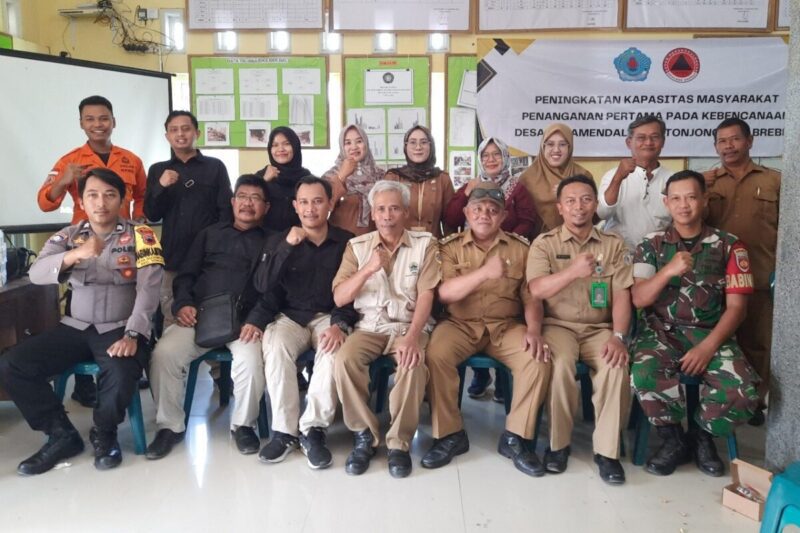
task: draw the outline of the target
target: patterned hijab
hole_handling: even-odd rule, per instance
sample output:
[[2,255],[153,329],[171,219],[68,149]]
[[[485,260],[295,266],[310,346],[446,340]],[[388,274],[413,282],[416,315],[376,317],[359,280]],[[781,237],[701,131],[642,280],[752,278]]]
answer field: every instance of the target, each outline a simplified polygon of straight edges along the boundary
[[[490,137],[485,139],[479,146],[477,151],[478,155],[478,162],[479,180],[485,182],[490,181],[495,183],[500,186],[506,199],[512,194],[517,183],[517,178],[512,176],[509,168],[510,158],[508,147],[504,142],[496,138]],[[502,165],[500,173],[494,177],[490,177],[487,173],[480,157],[489,144],[493,144],[497,147],[501,154],[502,160]]]
[[370,148],[368,136],[360,126],[352,124],[344,127],[340,132],[339,141],[340,152],[332,168],[327,171],[322,177],[328,180],[338,179],[338,172],[342,164],[347,157],[344,144],[346,133],[352,129],[358,132],[364,144],[365,156],[363,160],[358,163],[354,172],[346,180],[347,195],[359,194],[360,210],[356,226],[361,227],[368,227],[370,223],[370,206],[368,200],[368,194],[376,182],[383,178],[384,172],[376,164]]
[[[310,174],[308,170],[302,166],[302,161],[301,144],[298,136],[292,129],[284,126],[280,126],[275,128],[270,132],[268,144],[268,154],[270,165],[276,167],[280,172],[276,178],[276,182],[282,185],[293,186],[301,178]],[[292,160],[286,164],[277,163],[273,157],[271,152],[271,148],[275,138],[278,134],[282,134],[289,142],[292,146],[293,154]]]
[[[442,172],[440,168],[435,166],[436,160],[434,140],[429,129],[421,125],[417,125],[408,130],[404,137],[404,152],[407,165],[392,170],[403,178],[413,182],[422,182],[439,176]],[[429,142],[430,152],[427,160],[421,163],[415,163],[411,161],[408,155],[408,149],[407,145],[409,137],[415,130],[419,130],[423,132]]]

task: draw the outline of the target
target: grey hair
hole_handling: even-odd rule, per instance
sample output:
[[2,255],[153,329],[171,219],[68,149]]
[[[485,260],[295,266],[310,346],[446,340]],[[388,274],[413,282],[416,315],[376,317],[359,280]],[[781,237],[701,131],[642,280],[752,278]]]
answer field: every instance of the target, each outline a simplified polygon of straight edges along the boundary
[[377,194],[385,192],[397,192],[401,195],[403,206],[407,209],[410,205],[410,188],[405,184],[397,181],[387,180],[379,180],[374,185],[368,194],[368,201],[371,207],[374,203],[374,198]]
[[666,125],[664,121],[656,115],[652,114],[647,114],[635,120],[629,124],[628,129],[628,138],[631,138],[635,129],[641,126],[654,123],[658,124],[663,138],[666,134]]

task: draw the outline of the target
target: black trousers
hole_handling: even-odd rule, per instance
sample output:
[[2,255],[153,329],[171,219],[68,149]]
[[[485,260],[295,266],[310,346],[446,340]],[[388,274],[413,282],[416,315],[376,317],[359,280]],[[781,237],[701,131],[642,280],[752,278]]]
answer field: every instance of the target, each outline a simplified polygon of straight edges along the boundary
[[49,382],[50,378],[62,373],[77,363],[94,361],[101,369],[98,377],[97,406],[93,412],[94,425],[102,430],[114,430],[124,419],[134,391],[138,389],[138,380],[149,359],[146,341],[140,335],[136,354],[131,357],[110,357],[106,351],[112,344],[123,337],[124,326],[101,335],[93,326],[83,331],[60,323],[55,329],[44,332],[17,345],[0,359],[0,380],[32,429],[46,432],[53,419],[64,412],[64,407],[57,397]]

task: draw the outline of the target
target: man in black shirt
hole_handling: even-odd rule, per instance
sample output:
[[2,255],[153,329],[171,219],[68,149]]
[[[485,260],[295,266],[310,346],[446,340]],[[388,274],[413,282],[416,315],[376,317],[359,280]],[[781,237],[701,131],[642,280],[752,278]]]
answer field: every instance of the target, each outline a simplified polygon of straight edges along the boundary
[[219,159],[203,155],[194,145],[199,134],[197,119],[189,112],[177,110],[170,113],[165,121],[166,137],[174,154],[170,160],[156,163],[149,168],[144,203],[144,212],[149,220],[155,222],[163,219],[162,236],[165,264],[161,296],[161,309],[164,316],[164,329],[175,322],[171,309],[173,301],[173,281],[194,237],[204,228],[219,221],[231,222],[231,186],[226,167]]
[[[198,307],[205,298],[223,293],[229,293],[240,297],[240,319],[250,321],[249,315],[259,297],[252,284],[252,274],[258,262],[267,234],[262,225],[262,219],[269,206],[268,192],[264,181],[253,175],[243,175],[237,180],[233,200],[233,222],[219,222],[204,229],[198,234],[188,251],[174,282],[174,302],[173,307],[176,323],[167,328],[153,351],[150,372],[151,386],[157,408],[156,422],[159,430],[146,452],[147,459],[158,459],[168,454],[174,444],[182,440],[185,430],[183,404],[185,393],[184,379],[190,363],[209,350],[195,344],[195,329]],[[240,380],[234,382],[235,405],[231,418],[231,430],[240,453],[246,454],[258,451],[260,442],[254,430],[258,414],[258,402],[265,388],[256,379]],[[252,360],[261,360],[260,331],[242,327],[239,338],[226,344],[233,356],[233,369],[250,365]]]
[[[327,468],[333,461],[325,442],[325,430],[332,422],[336,411],[337,397],[333,375],[334,355],[358,319],[352,304],[340,308],[335,305],[332,294],[332,281],[338,269],[348,241],[354,235],[327,223],[327,218],[333,206],[331,186],[326,181],[310,176],[299,179],[293,204],[301,224],[270,237],[255,277],[255,287],[264,294],[244,327],[261,331],[268,322],[263,338],[263,358],[261,376],[266,372],[266,383],[271,399],[273,438],[259,453],[259,459],[265,462],[280,462],[300,444],[312,469]],[[308,389],[306,410],[300,418],[300,401],[296,378],[296,358],[311,347],[316,350],[314,372]],[[239,379],[234,371],[234,382]]]

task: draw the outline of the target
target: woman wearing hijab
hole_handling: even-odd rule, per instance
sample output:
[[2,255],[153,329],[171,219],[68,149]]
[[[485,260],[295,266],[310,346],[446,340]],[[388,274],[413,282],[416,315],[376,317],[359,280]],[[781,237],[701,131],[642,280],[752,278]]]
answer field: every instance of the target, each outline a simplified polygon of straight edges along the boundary
[[341,131],[339,139],[340,152],[332,168],[322,176],[331,184],[336,202],[329,219],[330,223],[359,236],[374,229],[367,195],[375,183],[383,178],[384,171],[377,167],[370,149],[367,135],[359,125],[348,125]]
[[490,181],[499,185],[505,195],[507,215],[501,226],[504,231],[515,233],[531,240],[538,234],[538,220],[531,197],[527,190],[517,182],[517,178],[511,175],[509,164],[510,158],[507,145],[499,139],[490,137],[484,140],[478,147],[479,164],[479,177],[470,181],[457,192],[448,204],[444,218],[446,224],[454,228],[464,226],[465,220],[463,209],[467,205],[468,197],[474,187],[481,181]]
[[296,184],[303,177],[310,175],[309,171],[302,166],[301,144],[297,134],[291,129],[282,125],[272,130],[269,137],[268,148],[269,165],[255,174],[266,180],[270,198],[269,199],[270,206],[264,218],[263,227],[277,231],[282,231],[293,226],[299,226],[300,222],[292,204],[294,197]]
[[582,174],[592,178],[592,173],[573,161],[573,133],[571,128],[565,124],[555,123],[548,126],[543,135],[538,155],[531,166],[520,176],[520,182],[525,186],[532,196],[537,213],[543,222],[542,232],[552,230],[563,223],[563,219],[558,213],[556,205],[556,189],[561,180],[574,175]]
[[438,239],[450,231],[441,227],[442,215],[455,193],[450,176],[435,165],[436,161],[434,140],[429,130],[422,126],[416,126],[407,131],[404,138],[404,152],[407,165],[388,171],[384,179],[403,182],[410,187],[411,196],[409,215],[406,224],[407,229],[417,231],[428,231]]

